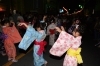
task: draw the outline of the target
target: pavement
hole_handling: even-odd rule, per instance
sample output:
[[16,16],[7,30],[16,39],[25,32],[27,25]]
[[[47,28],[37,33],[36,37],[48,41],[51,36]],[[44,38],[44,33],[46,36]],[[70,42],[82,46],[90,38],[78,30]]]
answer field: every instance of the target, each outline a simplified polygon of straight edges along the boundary
[[[82,42],[82,46],[81,44],[82,50],[81,54],[83,59],[83,64],[77,66],[100,66],[100,48],[96,47],[95,45],[96,43],[93,39],[93,35],[90,33],[86,33],[83,37]],[[19,50],[17,47],[18,50],[17,51],[18,53],[16,54],[18,54],[16,58],[18,59],[18,62],[14,63],[10,62],[7,61],[7,57],[5,56],[1,56],[0,54],[0,66],[34,66],[33,63],[33,58],[34,60],[33,55],[33,50],[32,49],[33,47],[32,46],[25,52],[19,52]],[[48,45],[47,44],[46,50],[44,54],[44,57],[48,62],[47,66],[63,66],[63,60],[65,55],[64,55],[61,57],[57,57],[51,56],[49,53],[49,49],[52,47]]]

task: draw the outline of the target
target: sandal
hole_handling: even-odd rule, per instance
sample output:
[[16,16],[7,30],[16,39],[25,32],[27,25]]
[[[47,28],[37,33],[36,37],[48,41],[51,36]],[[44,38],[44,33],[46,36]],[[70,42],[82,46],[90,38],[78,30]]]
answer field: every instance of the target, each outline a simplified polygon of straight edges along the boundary
[[12,60],[12,62],[18,62],[18,60]]
[[45,61],[44,66],[47,66],[47,63],[49,62]]
[[11,61],[12,59],[13,58],[8,58],[8,61]]

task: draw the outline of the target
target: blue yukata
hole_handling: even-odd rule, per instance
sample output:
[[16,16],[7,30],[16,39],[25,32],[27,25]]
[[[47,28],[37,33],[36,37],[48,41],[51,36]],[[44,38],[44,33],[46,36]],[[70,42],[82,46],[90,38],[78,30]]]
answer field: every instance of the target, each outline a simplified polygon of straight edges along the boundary
[[[44,30],[42,30],[39,32],[36,31],[32,26],[28,26],[28,27],[25,34],[24,35],[22,40],[19,45],[19,48],[25,50],[27,50],[30,45],[31,45],[34,40],[38,42],[40,42],[44,40],[46,36],[46,34]],[[34,44],[33,52],[34,62],[34,66],[41,66],[45,63],[45,59],[43,57],[43,51],[40,56],[39,54],[38,56],[38,51],[40,47],[40,45]]]
[[20,49],[27,50],[28,48],[32,43],[35,39],[40,38],[43,36],[43,35],[35,30],[32,26],[28,26],[28,27],[25,34],[24,34],[23,38],[19,44],[19,46],[18,46]]

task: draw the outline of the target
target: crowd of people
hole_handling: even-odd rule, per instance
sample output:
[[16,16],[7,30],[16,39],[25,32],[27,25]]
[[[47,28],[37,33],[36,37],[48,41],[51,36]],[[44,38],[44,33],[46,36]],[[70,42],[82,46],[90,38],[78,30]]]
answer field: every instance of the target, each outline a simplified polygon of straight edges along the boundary
[[[67,50],[67,53],[64,60],[63,66],[77,66],[79,62],[79,64],[83,63],[83,62],[82,58],[80,54],[81,50],[82,36],[84,35],[85,30],[88,30],[94,34],[94,39],[99,41],[99,25],[98,27],[100,20],[99,22],[99,17],[87,16],[78,16],[73,15],[69,16],[61,14],[54,15],[42,14],[44,15],[37,14],[27,13],[29,14],[22,15],[16,12],[16,10],[15,10],[12,12],[14,13],[9,16],[3,16],[5,17],[1,18],[0,25],[0,52],[3,56],[7,55],[8,59],[8,61],[16,62],[19,60],[16,60],[16,49],[15,44],[18,44],[19,49],[22,49],[26,51],[32,43],[34,44],[33,51],[34,49],[33,53],[34,63],[33,61],[34,66],[40,66],[44,65],[46,66],[48,62],[44,59],[43,54],[44,49],[45,51],[45,47],[47,44],[51,46],[50,53],[52,55],[61,57]],[[45,40],[48,35],[49,37],[49,42],[48,42]]]

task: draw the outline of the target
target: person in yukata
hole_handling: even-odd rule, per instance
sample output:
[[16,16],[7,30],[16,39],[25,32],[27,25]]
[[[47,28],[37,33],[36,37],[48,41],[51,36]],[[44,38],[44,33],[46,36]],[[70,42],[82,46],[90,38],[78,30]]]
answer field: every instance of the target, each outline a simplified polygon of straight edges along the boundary
[[4,40],[5,40],[7,36],[3,33],[2,28],[0,23],[0,52],[2,55],[3,56],[7,55],[6,54],[6,52],[4,46]]
[[[34,48],[33,49],[34,66],[42,66],[43,64],[45,66],[47,65],[47,61],[43,58],[43,51],[44,51],[44,48],[46,44],[46,41],[44,41],[45,38],[46,37],[46,34],[44,30],[44,28],[45,27],[44,24],[41,23],[36,26],[36,30],[33,27],[31,27],[31,25],[30,26],[24,23],[19,23],[19,26],[21,26],[24,25],[25,27],[27,27],[26,33],[25,34],[20,44],[19,44],[19,48],[26,50],[29,46],[34,41]],[[31,35],[31,36],[28,36],[28,35]],[[25,37],[27,37],[26,39]],[[27,46],[25,47],[25,46]],[[31,40],[31,41],[30,41]],[[26,42],[26,43],[25,43]],[[27,47],[27,48],[26,47]]]
[[46,23],[47,19],[47,15],[44,15],[42,21],[41,19],[40,23],[44,23],[45,25],[44,29],[46,33],[47,31],[47,21]]
[[4,20],[2,23],[3,26],[2,27],[3,33],[7,35],[7,37],[4,41],[4,46],[8,57],[8,61],[17,62],[16,58],[15,60],[16,56],[16,48],[14,44],[17,43],[19,43],[21,40],[22,39],[20,35],[13,22],[11,24],[9,20]]
[[51,23],[52,24],[48,25],[47,30],[47,35],[49,35],[49,45],[52,46],[54,44],[55,40],[55,28],[56,26],[54,21],[51,21]]
[[[80,54],[81,50],[80,45],[81,45],[81,41],[83,30],[79,27],[74,30],[72,35],[66,32],[65,31],[63,27],[61,27],[61,29],[57,27],[55,28],[60,34],[57,40],[54,44],[50,50],[50,54],[54,55],[55,56],[59,56],[59,57],[63,55],[65,53],[66,53],[63,64],[63,66],[78,66],[78,62],[80,64],[84,63],[83,62],[82,58]],[[67,50],[67,54],[66,52]]]

